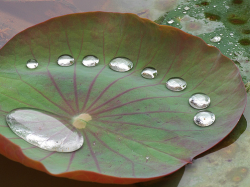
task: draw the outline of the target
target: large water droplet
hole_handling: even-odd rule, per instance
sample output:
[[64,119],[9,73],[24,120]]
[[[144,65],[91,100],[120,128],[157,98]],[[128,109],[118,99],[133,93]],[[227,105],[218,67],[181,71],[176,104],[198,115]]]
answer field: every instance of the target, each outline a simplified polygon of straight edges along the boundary
[[34,59],[30,59],[29,61],[28,59],[26,66],[30,69],[34,69],[38,67],[38,62]]
[[186,80],[185,82],[182,78],[171,78],[166,82],[166,86],[169,90],[176,91],[180,91],[184,90],[187,86]]
[[154,79],[157,75],[157,70],[154,68],[148,67],[144,69],[143,70],[141,73],[142,77],[149,79]]
[[204,127],[212,125],[215,121],[215,115],[212,113],[208,111],[202,111],[198,112],[194,117],[194,121],[196,125],[197,124],[199,126]]
[[80,148],[83,144],[83,136],[72,126],[65,126],[69,123],[63,118],[61,118],[53,114],[44,111],[32,109],[24,108],[16,109],[10,112],[6,117],[6,121],[9,126],[14,133],[28,142],[38,147],[49,151],[66,152],[71,152],[76,150]]
[[131,70],[133,68],[133,64],[129,59],[125,58],[117,57],[119,58],[116,58],[110,61],[109,66],[112,70],[119,72],[125,72]]
[[82,64],[87,67],[93,67],[97,65],[98,65],[99,61],[99,60],[96,56],[90,55],[86,56],[85,56],[82,61]]
[[203,109],[207,108],[210,104],[210,97],[205,94],[201,93],[197,93],[197,94],[192,95],[189,100],[189,104],[194,108],[199,109]]
[[221,37],[220,36],[216,36],[212,38],[211,37],[210,41],[216,43],[216,42],[220,42],[221,41]]
[[70,66],[74,64],[74,58],[72,56],[68,55],[63,55],[59,57],[58,60],[58,65],[63,66]]

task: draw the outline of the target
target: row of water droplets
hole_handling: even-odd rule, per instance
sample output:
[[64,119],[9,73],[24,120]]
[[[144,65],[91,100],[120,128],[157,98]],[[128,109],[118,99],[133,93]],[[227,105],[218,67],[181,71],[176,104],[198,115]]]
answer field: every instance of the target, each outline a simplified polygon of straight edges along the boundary
[[[43,111],[32,109],[24,109],[16,109],[10,112],[6,117],[7,123],[14,133],[28,142],[36,146],[49,151],[66,152],[70,152],[74,151],[78,149],[83,146],[84,140],[82,134],[77,131],[76,129],[72,129],[61,122],[61,120],[54,116]],[[127,72],[133,68],[133,62],[127,58],[117,57],[110,61],[109,66],[112,70],[118,72]],[[210,99],[207,95],[202,93],[198,93],[191,96],[189,100],[189,105],[196,109],[203,109],[207,108],[210,104]],[[215,119],[215,115],[208,111],[200,111],[195,115],[194,120],[195,124],[202,127],[209,126],[214,123]],[[169,79],[166,83],[166,87],[170,90],[176,92],[182,91],[186,89],[187,85],[186,81],[178,77],[174,77]],[[73,57],[69,55],[61,55],[57,61],[58,65],[66,67],[72,65],[76,62]],[[91,55],[83,57],[82,64],[87,67],[93,67],[98,65],[99,61],[98,57]],[[141,76],[147,79],[153,79],[157,77],[157,70],[152,67],[146,67],[141,71]],[[34,69],[38,67],[38,62],[33,59],[27,62],[27,67],[30,69]],[[72,132],[70,137],[67,141],[63,141],[69,132]],[[49,130],[55,123],[57,128],[53,128],[52,130]],[[37,121],[37,125],[34,125],[34,121]]]

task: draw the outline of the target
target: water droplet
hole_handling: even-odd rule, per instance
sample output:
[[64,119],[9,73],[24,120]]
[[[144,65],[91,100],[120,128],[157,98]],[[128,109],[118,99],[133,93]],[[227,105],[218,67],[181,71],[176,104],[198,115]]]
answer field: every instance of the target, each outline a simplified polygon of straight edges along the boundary
[[34,69],[38,67],[38,62],[34,59],[30,59],[29,61],[28,59],[26,66],[30,69]]
[[197,94],[192,95],[189,100],[189,104],[194,108],[199,109],[203,109],[207,108],[210,104],[210,97],[205,94],[201,93],[197,93]]
[[154,68],[148,67],[144,69],[143,70],[141,73],[142,77],[149,79],[154,79],[157,75],[157,70]]
[[87,67],[93,67],[97,65],[98,65],[99,61],[99,60],[96,56],[90,55],[86,56],[85,56],[82,61],[82,64]]
[[220,36],[216,36],[212,38],[209,40],[212,42],[220,42],[221,41],[221,37]]
[[70,66],[74,64],[74,58],[72,56],[68,55],[63,55],[59,57],[58,60],[58,65],[63,66]]
[[180,91],[184,90],[187,86],[187,83],[181,78],[171,78],[166,82],[166,86],[169,90],[176,91]]
[[171,20],[166,22],[169,24],[175,23],[174,22],[174,20]]
[[204,127],[212,125],[215,121],[215,115],[212,113],[208,111],[202,111],[198,112],[194,117],[194,121],[196,125],[197,124],[199,126]]
[[182,13],[186,14],[188,12],[185,11]]
[[233,36],[235,34],[231,33],[230,32],[230,36]]
[[190,9],[190,8],[186,6],[185,8],[184,6],[184,10],[186,10],[186,11]]
[[70,123],[65,122],[64,118],[62,119],[54,114],[39,110],[24,108],[16,109],[10,112],[6,117],[6,121],[9,126],[14,133],[25,140],[31,144],[43,149],[50,151],[65,152],[71,152],[76,150],[80,148],[83,144],[83,136],[72,126],[65,126]]
[[119,72],[126,72],[132,69],[133,68],[133,64],[129,59],[125,58],[117,57],[119,58],[116,58],[110,61],[109,66],[112,70]]

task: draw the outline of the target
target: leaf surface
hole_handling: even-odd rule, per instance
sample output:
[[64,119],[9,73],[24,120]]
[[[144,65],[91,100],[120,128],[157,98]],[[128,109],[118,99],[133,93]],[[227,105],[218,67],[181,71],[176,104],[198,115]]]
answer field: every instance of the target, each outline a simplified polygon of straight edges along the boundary
[[[200,39],[170,26],[161,26],[132,14],[125,14],[95,12],[91,13],[75,14],[55,18],[30,28],[20,33],[10,40],[0,51],[0,76],[1,120],[0,153],[27,166],[58,176],[87,181],[107,183],[131,183],[145,181],[172,173],[181,167],[192,161],[195,156],[207,150],[222,140],[234,128],[243,112],[246,102],[246,93],[237,67],[214,47],[209,47]],[[49,152],[33,146],[16,136],[7,126],[5,120],[5,115],[13,109],[27,107],[46,111],[59,116],[70,125],[74,118],[84,113],[90,115],[92,120],[88,121],[86,127],[78,130],[83,134],[84,144],[82,148],[72,153],[63,153]],[[216,115],[216,121],[211,127],[203,128],[194,125],[193,118],[198,111],[189,106],[188,100],[191,95],[199,92],[207,94],[211,99],[211,104],[208,109]],[[133,70],[124,73],[112,71],[107,64],[115,57],[126,57],[134,63]],[[168,90],[165,85],[166,81],[173,77],[181,77],[188,83],[187,88],[181,92],[173,92]],[[76,60],[75,64],[69,67],[60,67],[57,63],[57,58],[65,54],[73,56]],[[100,60],[98,66],[89,68],[81,64],[82,57],[95,54]],[[153,67],[158,70],[158,76],[151,80],[142,78],[140,74],[145,67]],[[32,70],[26,68],[26,62],[30,59],[36,59],[39,64],[38,68]]]

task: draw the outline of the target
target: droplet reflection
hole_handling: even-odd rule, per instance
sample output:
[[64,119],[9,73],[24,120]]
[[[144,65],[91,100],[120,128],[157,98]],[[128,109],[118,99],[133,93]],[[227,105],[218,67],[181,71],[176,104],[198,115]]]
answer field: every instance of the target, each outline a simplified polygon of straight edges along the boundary
[[25,108],[20,109],[16,109],[10,112],[6,117],[6,121],[9,126],[14,133],[23,139],[31,144],[43,149],[50,151],[65,152],[71,152],[76,150],[80,148],[83,144],[83,138],[82,134],[77,131],[73,126],[68,127],[65,125],[69,124],[64,120],[61,120],[60,117],[44,111]]
[[85,56],[82,61],[82,64],[87,67],[93,67],[97,65],[98,65],[99,61],[99,60],[96,56],[90,55],[86,56]]
[[199,126],[204,127],[212,125],[215,121],[215,115],[212,113],[208,111],[201,111],[199,112],[194,116],[194,120],[195,124]]
[[29,61],[28,59],[26,66],[30,69],[34,69],[38,67],[38,62],[34,59],[30,59]]
[[185,82],[182,78],[177,78],[177,77],[175,78],[171,78],[166,82],[166,86],[169,90],[174,91],[180,91],[184,90],[187,86],[186,80]]
[[205,94],[201,93],[197,93],[197,94],[192,95],[189,100],[189,103],[193,108],[198,109],[203,109],[207,108],[210,104],[210,97]]
[[125,58],[117,57],[119,58],[116,58],[110,61],[109,66],[112,70],[119,72],[126,72],[132,69],[133,68],[133,64],[129,59]]
[[63,55],[59,57],[58,60],[58,65],[63,66],[67,66],[65,67],[70,66],[74,64],[74,58],[72,56],[68,55]]
[[148,67],[144,69],[143,70],[141,73],[142,77],[149,79],[154,79],[157,75],[157,70],[154,68]]

